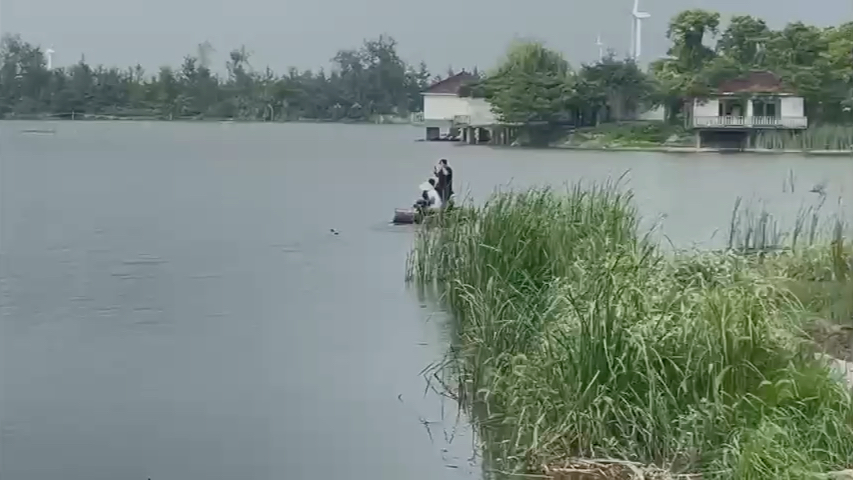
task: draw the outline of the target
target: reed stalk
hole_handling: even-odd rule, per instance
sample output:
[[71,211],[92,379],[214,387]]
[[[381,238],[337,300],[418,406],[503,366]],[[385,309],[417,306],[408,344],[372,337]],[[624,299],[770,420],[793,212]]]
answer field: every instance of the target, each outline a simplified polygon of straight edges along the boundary
[[752,144],[754,148],[770,150],[817,151],[821,150],[842,151],[853,151],[853,128],[842,125],[818,125],[803,131],[775,130],[759,131],[754,135]]
[[[496,193],[484,206],[444,216],[439,225],[419,230],[409,262],[408,278],[421,287],[440,290],[453,318],[453,342],[447,359],[435,370],[460,388],[455,392],[478,426],[489,468],[512,473],[541,472],[543,465],[562,465],[574,458],[616,458],[660,466],[671,472],[701,473],[704,478],[770,479],[821,478],[825,473],[853,466],[853,403],[850,392],[814,354],[814,346],[802,331],[803,319],[813,312],[779,280],[785,275],[795,279],[826,274],[839,283],[845,277],[839,266],[851,258],[849,245],[840,241],[831,249],[804,245],[802,232],[796,236],[802,248],[767,254],[768,249],[787,240],[770,214],[752,221],[733,213],[731,247],[725,252],[666,255],[639,230],[639,216],[630,195],[615,182],[603,185],[573,185],[563,192],[548,188]],[[761,258],[742,254],[751,247],[766,252]],[[753,232],[734,232],[743,225]]]

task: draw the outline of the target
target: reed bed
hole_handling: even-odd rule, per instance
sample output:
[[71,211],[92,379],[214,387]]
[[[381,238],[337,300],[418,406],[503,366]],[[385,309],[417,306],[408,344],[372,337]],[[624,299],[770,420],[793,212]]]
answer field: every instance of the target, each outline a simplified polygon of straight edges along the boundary
[[757,149],[811,151],[821,150],[844,151],[853,151],[853,128],[842,125],[818,125],[803,131],[787,131],[783,130],[763,131],[756,133],[753,139],[753,147]]
[[[547,188],[495,194],[486,204],[461,216],[445,215],[437,226],[420,230],[408,262],[409,278],[423,288],[438,288],[453,316],[453,340],[446,362],[434,367],[448,385],[459,385],[456,396],[473,417],[483,442],[487,470],[513,474],[571,471],[580,459],[611,459],[714,479],[787,479],[816,478],[853,466],[853,402],[849,391],[823,360],[815,358],[813,345],[801,330],[806,308],[775,276],[797,267],[783,256],[772,262],[730,250],[720,253],[664,255],[639,229],[639,217],[630,195],[611,183],[584,187],[577,183],[563,192]],[[817,259],[820,251],[816,246],[808,251]]]
[[[853,246],[845,236],[851,229],[843,214],[827,215],[823,211],[827,198],[822,193],[814,204],[801,208],[792,225],[783,227],[777,218],[765,209],[756,211],[743,206],[741,199],[736,200],[731,220],[728,250],[739,254],[758,255],[751,266],[795,294],[810,315],[844,327],[853,327]],[[844,352],[836,351],[830,352],[853,362],[853,336],[845,342],[851,344]]]

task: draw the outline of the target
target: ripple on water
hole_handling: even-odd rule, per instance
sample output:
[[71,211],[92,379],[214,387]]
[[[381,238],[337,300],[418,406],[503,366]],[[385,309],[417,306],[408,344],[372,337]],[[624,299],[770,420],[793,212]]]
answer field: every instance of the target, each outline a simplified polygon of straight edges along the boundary
[[297,254],[302,253],[302,248],[300,242],[293,242],[295,243],[273,244],[272,243],[271,248],[278,250],[286,254]]
[[161,308],[147,307],[134,307],[129,313],[127,321],[129,325],[141,327],[157,327],[166,325],[169,323],[165,316],[165,312]]
[[369,229],[373,231],[389,233],[410,234],[415,230],[416,226],[414,225],[407,225],[395,224],[391,222],[384,222],[382,223],[377,223],[370,226]]
[[139,265],[143,266],[146,265],[158,265],[167,263],[167,261],[159,256],[151,255],[140,255],[135,258],[122,260],[121,264],[130,266]]

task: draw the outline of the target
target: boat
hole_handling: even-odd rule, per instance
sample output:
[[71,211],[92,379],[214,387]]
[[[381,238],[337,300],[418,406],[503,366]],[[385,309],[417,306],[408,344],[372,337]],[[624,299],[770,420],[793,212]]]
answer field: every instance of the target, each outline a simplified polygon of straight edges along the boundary
[[394,215],[392,223],[396,225],[403,225],[419,223],[423,220],[423,215],[421,214],[413,208],[405,209],[401,209],[397,208],[399,209],[395,209]]
[[[451,196],[444,205],[437,209],[424,209],[414,206],[410,208],[396,208],[391,224],[400,225],[420,224],[427,218],[444,211],[453,208],[454,198],[452,193]],[[418,189],[423,192],[434,187],[426,181],[419,185]]]
[[454,208],[453,199],[452,199],[443,207],[438,209],[422,210],[418,208],[399,208],[395,209],[394,216],[391,223],[397,225],[402,225],[419,224],[428,218]]

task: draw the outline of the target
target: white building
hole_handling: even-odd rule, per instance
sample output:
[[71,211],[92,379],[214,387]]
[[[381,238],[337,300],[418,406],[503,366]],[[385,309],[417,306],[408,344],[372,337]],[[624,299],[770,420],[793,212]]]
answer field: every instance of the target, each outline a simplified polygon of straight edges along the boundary
[[755,129],[804,129],[808,127],[808,121],[805,112],[803,98],[785,87],[778,76],[770,72],[752,72],[745,77],[725,82],[719,86],[716,93],[708,98],[690,100],[687,105],[685,119],[687,126],[699,130],[717,130],[750,132]]
[[423,123],[426,129],[426,140],[437,140],[451,136],[456,136],[455,128],[460,126],[489,125],[496,123],[495,117],[488,102],[485,99],[459,96],[463,85],[480,80],[477,76],[464,71],[434,84],[422,93],[424,101],[423,118]]

